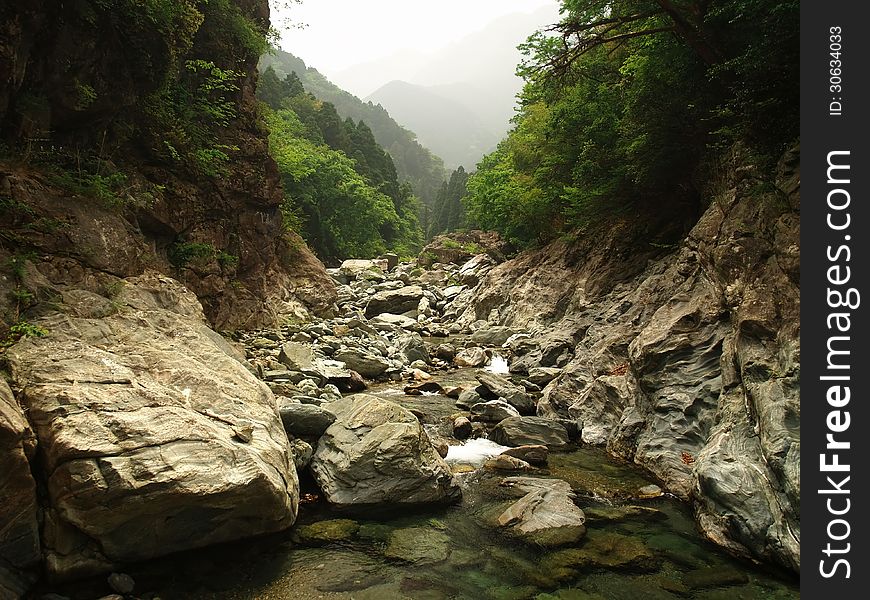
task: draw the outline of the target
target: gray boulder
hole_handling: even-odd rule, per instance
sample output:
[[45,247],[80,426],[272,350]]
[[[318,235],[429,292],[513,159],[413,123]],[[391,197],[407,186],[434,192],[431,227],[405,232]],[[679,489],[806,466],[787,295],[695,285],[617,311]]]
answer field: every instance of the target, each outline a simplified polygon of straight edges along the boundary
[[387,290],[378,292],[369,299],[365,309],[365,317],[371,318],[384,313],[399,314],[399,315],[416,309],[423,295],[423,289],[419,286],[405,286],[396,290]]
[[368,395],[359,394],[334,402],[329,406],[337,418],[320,439],[310,469],[328,501],[337,506],[391,506],[454,502],[461,497],[461,491],[448,466],[435,450],[417,418],[408,410],[392,402]]
[[489,439],[499,444],[507,446],[544,445],[550,448],[560,448],[568,444],[569,438],[567,431],[563,425],[545,418],[529,416],[514,416],[500,421],[489,435]]
[[506,342],[510,337],[516,333],[513,329],[503,326],[486,326],[472,333],[471,340],[479,344],[489,346],[500,346]]
[[519,417],[519,412],[512,406],[504,400],[492,400],[490,401],[477,403],[471,407],[471,412],[480,420],[494,422],[498,422],[511,417]]
[[464,349],[458,352],[452,361],[456,366],[463,367],[481,367],[485,365],[489,359],[484,349],[479,347],[473,347]]
[[395,343],[399,352],[406,363],[412,363],[419,360],[427,363],[429,359],[428,350],[421,336],[416,333],[402,334],[397,338]]
[[288,404],[280,407],[280,414],[286,433],[295,436],[306,436],[319,437],[335,420],[335,415],[329,411],[314,404],[302,403],[298,404]]
[[314,368],[314,353],[310,346],[295,342],[287,342],[281,346],[278,360],[292,370],[301,372]]
[[[371,379],[377,378],[385,372],[392,366],[389,360],[372,352],[357,348],[348,348],[335,354],[336,359],[345,363],[347,367],[366,378]],[[331,379],[329,380],[336,384],[341,390],[341,385]]]

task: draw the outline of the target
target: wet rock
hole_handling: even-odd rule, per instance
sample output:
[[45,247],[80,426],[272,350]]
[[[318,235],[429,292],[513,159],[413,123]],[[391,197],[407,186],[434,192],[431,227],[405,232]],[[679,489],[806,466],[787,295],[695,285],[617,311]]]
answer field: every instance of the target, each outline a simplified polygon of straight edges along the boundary
[[133,593],[135,586],[135,581],[131,576],[123,573],[112,573],[108,576],[107,581],[111,590],[119,594],[126,595]]
[[659,497],[663,494],[662,489],[657,485],[653,484],[649,484],[640,488],[637,494],[638,498],[643,499],[647,499]]
[[598,531],[590,531],[582,547],[560,550],[544,557],[541,561],[541,568],[546,572],[561,580],[575,579],[583,570],[600,569],[644,572],[657,570],[659,561],[640,539],[612,532]]
[[423,296],[423,291],[421,286],[405,286],[397,290],[388,290],[379,292],[370,298],[365,309],[365,317],[371,318],[384,313],[398,314],[402,314],[415,309],[418,305],[420,300]]
[[715,566],[698,569],[688,572],[683,575],[683,583],[693,590],[706,588],[744,584],[748,582],[748,578],[746,574],[731,567],[724,565]]
[[348,519],[332,519],[296,527],[293,533],[294,540],[302,544],[315,545],[339,542],[348,540],[354,537],[360,529],[360,525],[355,521]]
[[311,445],[304,441],[299,439],[290,440],[290,449],[297,472],[304,470],[309,464],[313,453],[313,449]]
[[429,380],[431,381],[425,381],[421,383],[413,384],[406,386],[403,391],[407,395],[421,395],[425,392],[435,394],[443,394],[444,390],[439,383]]
[[483,467],[487,469],[501,471],[520,471],[531,470],[532,466],[527,462],[518,458],[504,454],[500,454],[490,458],[485,461]]
[[330,408],[337,418],[320,439],[310,469],[329,502],[339,506],[393,505],[453,502],[459,499],[461,492],[447,465],[433,447],[417,418],[409,411],[394,403],[372,396],[359,394],[331,403]]
[[568,444],[569,438],[564,426],[545,418],[526,416],[514,416],[505,419],[498,423],[489,436],[492,441],[507,446],[544,445],[550,448],[561,448]]
[[463,390],[460,394],[455,403],[456,406],[465,410],[469,410],[474,405],[479,403],[483,400],[475,390]]
[[464,390],[464,388],[460,386],[455,386],[453,387],[449,387],[444,389],[444,395],[449,398],[458,399]]
[[[374,379],[385,373],[393,365],[386,359],[369,351],[357,348],[349,348],[335,354],[336,359],[343,362],[352,370],[369,379]],[[336,382],[340,389],[342,387]]]
[[549,451],[546,445],[523,445],[505,450],[502,454],[518,458],[536,466],[546,466]]
[[447,559],[450,554],[450,539],[447,534],[435,529],[426,527],[415,527],[398,529],[391,534],[384,552],[387,557],[418,564],[429,564],[441,562]]
[[521,414],[531,415],[535,413],[536,404],[523,389],[514,385],[505,378],[493,373],[482,371],[474,375],[480,384],[498,398],[502,398],[514,407]]
[[335,415],[325,409],[313,404],[300,404],[282,405],[279,410],[286,433],[295,436],[306,436],[319,437],[335,420]]
[[465,417],[460,416],[454,419],[452,426],[453,436],[459,440],[464,440],[470,437],[472,433],[472,423]]
[[667,520],[667,514],[652,507],[628,505],[622,506],[610,506],[586,507],[585,511],[586,515],[590,521],[613,522],[618,522],[628,520],[657,521]]
[[510,417],[519,417],[519,412],[512,406],[505,401],[501,400],[490,400],[492,401],[482,402],[473,405],[470,409],[477,419],[490,422],[499,422]]
[[458,352],[452,361],[456,366],[463,367],[482,367],[487,363],[489,359],[484,349],[479,347],[473,347],[464,349]]
[[[555,479],[539,479],[522,477],[504,479],[501,485],[526,493],[498,517],[498,524],[510,533],[527,542],[546,547],[551,547],[574,543],[583,538],[586,533],[584,512],[574,504],[570,485],[563,481]],[[503,454],[499,457],[510,458]]]

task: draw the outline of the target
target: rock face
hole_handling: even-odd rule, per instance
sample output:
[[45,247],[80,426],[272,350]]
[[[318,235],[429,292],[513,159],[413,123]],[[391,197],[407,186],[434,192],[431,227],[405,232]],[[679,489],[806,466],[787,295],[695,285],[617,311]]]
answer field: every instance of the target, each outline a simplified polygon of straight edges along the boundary
[[25,574],[28,570],[35,570],[41,560],[36,484],[31,474],[30,461],[34,459],[36,444],[34,433],[5,381],[0,377],[0,524],[0,598],[13,598],[22,596],[31,582]]
[[405,505],[453,502],[460,498],[461,491],[448,466],[435,450],[417,418],[408,410],[394,403],[372,396],[359,394],[330,404],[330,410],[338,417],[320,439],[310,467],[327,500],[334,505],[348,507],[373,507],[385,505]]
[[[709,538],[736,553],[773,561],[796,570],[799,566],[799,420],[799,153],[795,149],[782,157],[776,175],[761,173],[738,147],[717,194],[681,244],[670,253],[656,252],[629,222],[620,222],[574,243],[562,241],[492,268],[469,298],[458,298],[448,310],[457,312],[457,326],[467,328],[481,319],[500,325],[523,327],[532,338],[517,341],[512,351],[519,364],[537,377],[543,373],[537,366],[564,366],[564,372],[547,385],[536,409],[540,416],[574,419],[582,428],[583,442],[606,445],[611,452],[651,469],[669,491],[694,502],[698,523]],[[651,229],[666,230],[659,222]]]
[[298,501],[298,481],[273,394],[247,370],[234,350],[207,326],[198,300],[178,283],[154,273],[128,279],[116,300],[116,313],[96,319],[80,307],[67,314],[56,314],[37,321],[50,332],[44,338],[27,338],[6,351],[13,381],[23,390],[19,398],[33,426],[41,452],[39,475],[47,493],[42,542],[48,576],[62,580],[104,570],[117,563],[141,560],[176,551],[288,528],[295,520]]

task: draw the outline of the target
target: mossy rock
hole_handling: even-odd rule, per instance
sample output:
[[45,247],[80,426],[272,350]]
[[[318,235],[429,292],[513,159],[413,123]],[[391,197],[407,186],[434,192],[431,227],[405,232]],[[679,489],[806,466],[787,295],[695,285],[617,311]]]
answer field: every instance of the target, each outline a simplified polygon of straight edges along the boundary
[[693,590],[706,588],[738,585],[748,583],[748,576],[743,572],[729,566],[721,565],[698,569],[686,573],[683,577],[683,583]]
[[310,545],[318,545],[346,541],[354,537],[360,529],[359,523],[349,519],[334,519],[301,526],[296,528],[293,535],[293,540],[301,544]]
[[591,532],[582,548],[574,548],[557,551],[543,558],[540,563],[542,571],[546,574],[561,581],[574,579],[583,571],[598,569],[643,572],[656,570],[660,563],[659,559],[648,549],[640,539],[610,532]]
[[450,538],[444,533],[433,528],[423,527],[396,529],[390,536],[384,553],[387,557],[420,564],[435,563],[445,561],[450,553]]

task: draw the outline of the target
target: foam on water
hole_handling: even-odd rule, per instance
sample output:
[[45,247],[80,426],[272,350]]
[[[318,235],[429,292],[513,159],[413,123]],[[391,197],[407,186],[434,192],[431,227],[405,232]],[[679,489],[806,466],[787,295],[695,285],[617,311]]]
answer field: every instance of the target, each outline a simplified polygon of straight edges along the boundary
[[503,446],[484,438],[476,438],[468,441],[461,445],[450,445],[445,460],[449,463],[455,463],[466,464],[479,467],[489,458],[500,454],[510,447]]
[[484,370],[497,374],[508,374],[509,371],[507,359],[498,354],[494,354],[489,364],[484,367]]

